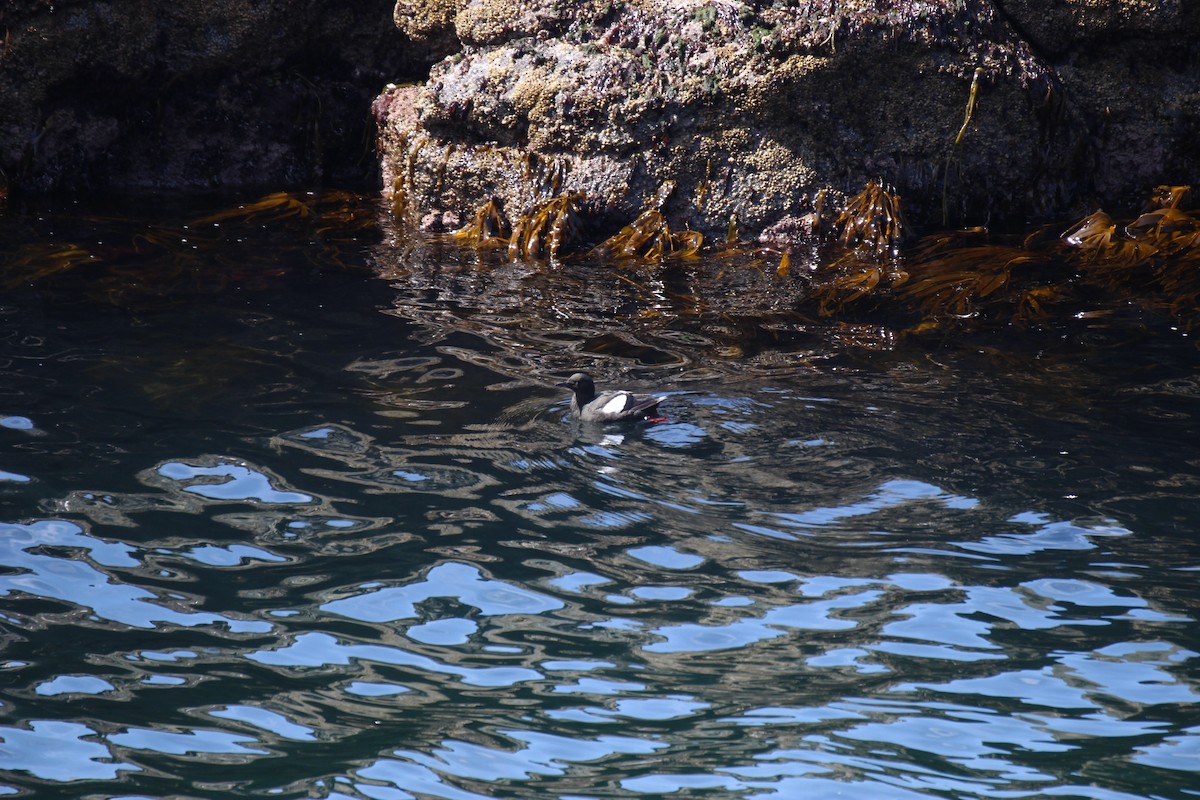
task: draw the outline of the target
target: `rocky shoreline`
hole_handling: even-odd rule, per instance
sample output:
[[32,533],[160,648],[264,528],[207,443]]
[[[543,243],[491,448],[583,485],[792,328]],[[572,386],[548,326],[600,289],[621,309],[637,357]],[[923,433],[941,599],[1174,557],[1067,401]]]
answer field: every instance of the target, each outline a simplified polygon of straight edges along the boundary
[[1200,163],[1200,4],[1178,0],[950,0],[600,1],[399,0],[176,4],[17,0],[0,12],[0,189],[29,192],[98,188],[183,190],[297,185],[377,178],[398,212],[427,231],[462,227],[488,200],[514,220],[559,195],[580,197],[581,219],[607,237],[651,207],[675,227],[721,237],[733,226],[748,237],[784,244],[809,234],[816,220],[873,181],[891,187],[916,225],[1025,224],[1032,219],[1081,215],[1097,208],[1134,209],[1155,185],[1194,183]]
[[734,222],[750,235],[781,244],[807,235],[823,203],[835,208],[873,179],[895,188],[910,219],[921,225],[1013,223],[1085,211],[1092,203],[1127,208],[1157,183],[1188,183],[1199,171],[1200,12],[1182,3],[1066,1],[1045,12],[1040,3],[984,0],[916,2],[590,2],[564,4],[541,0],[522,4],[522,13],[507,16],[501,2],[446,2],[422,15],[398,14],[404,33],[459,50],[437,64],[425,84],[392,87],[376,101],[384,188],[399,210],[427,230],[449,230],[463,223],[483,199],[493,199],[512,218],[526,213],[538,202],[562,193],[579,193],[594,224],[614,231],[659,200],[664,184],[676,186],[659,208],[673,225],[720,236]]

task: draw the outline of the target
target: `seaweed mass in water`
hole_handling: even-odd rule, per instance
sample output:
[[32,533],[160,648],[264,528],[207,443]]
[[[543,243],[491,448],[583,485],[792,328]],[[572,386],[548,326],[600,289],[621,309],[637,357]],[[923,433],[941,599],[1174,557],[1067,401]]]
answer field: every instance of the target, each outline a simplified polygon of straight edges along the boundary
[[707,248],[699,231],[673,231],[658,207],[669,186],[633,222],[590,248],[581,236],[587,198],[577,192],[539,203],[510,226],[494,199],[483,204],[468,225],[453,235],[459,241],[482,248],[505,247],[512,258],[578,258],[616,265],[663,268],[706,253],[720,258],[741,257],[740,264],[761,270],[773,264],[778,280],[808,280],[806,296],[819,317],[883,313],[908,317],[907,332],[916,333],[1052,324],[1065,319],[1100,321],[1131,300],[1150,312],[1165,312],[1186,328],[1195,326],[1200,295],[1200,216],[1182,207],[1189,186],[1162,186],[1155,189],[1143,214],[1124,224],[1100,210],[1070,225],[1041,227],[1022,239],[992,234],[985,228],[939,231],[914,240],[902,211],[901,198],[884,183],[872,181],[834,217],[814,220],[817,256],[800,277],[792,275],[793,251],[740,240],[734,220],[725,239]]
[[[916,238],[903,218],[900,196],[881,182],[873,182],[836,212],[814,220],[812,241],[789,250],[742,239],[735,219],[724,237],[707,244],[699,231],[672,229],[661,206],[672,188],[668,181],[635,220],[606,238],[589,218],[588,198],[580,193],[562,194],[534,203],[512,222],[496,200],[485,200],[468,223],[445,241],[499,259],[528,261],[535,271],[568,259],[587,269],[611,269],[618,280],[655,294],[650,285],[683,285],[690,313],[734,313],[749,284],[738,275],[753,271],[753,291],[760,305],[765,292],[776,297],[767,304],[778,311],[838,325],[883,325],[894,334],[961,334],[995,330],[1076,327],[1094,329],[1167,323],[1188,333],[1200,319],[1200,213],[1187,207],[1189,186],[1156,187],[1141,213],[1123,221],[1099,209],[1069,224],[1043,226],[1024,236],[996,235],[983,228],[940,231]],[[176,292],[265,284],[280,277],[279,264],[228,263],[211,256],[226,239],[298,225],[310,232],[295,241],[318,241],[336,263],[343,247],[356,248],[379,222],[369,200],[334,192],[321,195],[278,193],[176,224],[150,224],[125,244],[60,237],[16,248],[0,270],[0,289],[53,289],[63,278],[87,270],[95,298],[124,306],[160,305]],[[402,237],[427,237],[402,224],[396,229]],[[640,313],[659,314],[657,305]]]

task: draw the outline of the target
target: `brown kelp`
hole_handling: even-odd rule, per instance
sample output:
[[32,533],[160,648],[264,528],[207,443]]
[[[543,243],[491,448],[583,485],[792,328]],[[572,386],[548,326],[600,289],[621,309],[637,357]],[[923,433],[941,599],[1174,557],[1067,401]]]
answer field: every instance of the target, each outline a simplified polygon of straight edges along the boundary
[[1184,211],[1179,207],[1190,186],[1159,186],[1153,194],[1147,210],[1130,223],[1122,226],[1100,210],[1067,229],[1060,238],[1061,255],[1089,281],[1115,292],[1126,292],[1147,300],[1190,325],[1195,325],[1200,297],[1200,219],[1195,211]]
[[891,290],[907,281],[909,277],[903,261],[895,256],[877,260],[865,256],[857,251],[851,251],[837,256],[832,256],[819,262],[813,278],[811,292],[819,314],[824,317],[837,315],[867,300],[874,301],[890,295]]
[[[865,297],[874,295],[882,286],[886,288],[900,285],[909,278],[898,260],[899,248],[906,235],[907,227],[901,209],[901,199],[880,181],[870,181],[860,193],[849,200],[833,222],[832,233],[840,251],[818,265],[814,293],[820,315],[829,316],[841,312],[849,305]],[[786,274],[788,265],[781,261],[780,272]],[[823,203],[824,195],[818,195],[818,201]]]
[[619,232],[595,247],[591,252],[595,256],[623,261],[632,260],[645,263],[657,263],[668,257],[679,258],[691,258],[697,255],[703,243],[703,237],[700,232],[690,230],[672,231],[663,214],[655,209],[647,209]]
[[468,223],[452,233],[452,237],[463,244],[484,248],[499,247],[508,247],[512,231],[512,227],[497,200],[493,198],[481,205]]
[[580,193],[567,193],[537,204],[530,213],[519,218],[513,227],[508,246],[509,257],[536,259],[542,257],[557,258],[565,248],[579,239],[582,231],[581,213],[584,196]]
[[862,192],[850,199],[833,224],[838,231],[838,244],[847,249],[863,249],[875,256],[896,255],[907,233],[907,226],[901,208],[901,197],[880,181],[870,181]]
[[[773,280],[788,282],[793,311],[815,310],[820,317],[839,317],[841,323],[884,317],[895,330],[919,333],[1068,324],[1072,319],[1091,327],[1113,323],[1131,298],[1143,308],[1167,311],[1187,327],[1195,324],[1200,297],[1200,217],[1183,208],[1187,186],[1159,186],[1142,215],[1124,223],[1099,210],[1064,228],[1042,227],[1024,238],[994,235],[983,227],[933,233],[913,242],[899,195],[882,181],[871,181],[838,212],[821,219],[827,197],[818,194],[811,242],[798,250],[775,249],[743,238],[738,218],[730,218],[725,236],[707,246],[699,231],[672,229],[662,206],[675,184],[668,180],[637,218],[591,248],[583,246],[583,222],[590,209],[582,193],[561,194],[536,203],[511,224],[496,200],[487,200],[452,238],[471,247],[505,249],[509,257],[532,260],[574,258],[663,269],[655,277],[695,298],[696,309],[705,307],[706,292],[726,291],[737,271],[771,272]],[[714,269],[680,268],[705,251],[714,262]],[[792,261],[799,252],[807,252],[800,274],[793,275]]]
[[42,280],[74,269],[83,265],[98,263],[100,258],[94,251],[74,243],[48,243],[25,245],[7,258],[0,261],[0,288],[12,289],[22,285],[32,285]]
[[947,152],[945,163],[942,172],[942,214],[944,226],[949,224],[948,183],[951,167],[959,148],[963,141],[970,125],[976,106],[980,79],[984,72],[983,68],[975,68],[965,109],[964,120],[953,142]]
[[[27,287],[63,292],[65,296],[130,308],[157,308],[165,302],[197,292],[210,293],[233,287],[244,289],[266,288],[294,269],[335,264],[346,269],[363,268],[353,262],[362,251],[362,239],[377,226],[378,206],[353,193],[335,191],[322,193],[277,193],[200,215],[173,217],[168,210],[148,220],[130,236],[127,219],[102,215],[54,217],[56,228],[46,233],[47,242],[15,248],[8,258],[0,259],[0,289],[11,291]],[[230,257],[229,241],[248,242],[262,239],[264,247],[239,247],[237,257]],[[77,279],[86,268],[87,281]],[[125,235],[108,234],[115,229]]]
[[1149,307],[1163,309],[1189,327],[1196,323],[1200,290],[1200,217],[1179,207],[1189,187],[1167,186],[1157,187],[1147,210],[1131,222],[1121,223],[1102,210],[1087,215],[1054,237],[1044,227],[1016,243],[992,236],[983,228],[929,234],[898,258],[871,248],[859,248],[833,260],[813,289],[823,315],[845,312],[850,305],[870,300],[877,306],[891,300],[920,314],[919,330],[994,324],[1037,324],[1068,316],[1084,320],[1107,316],[1095,305],[1115,305],[1129,299]]
[[1051,299],[1045,277],[1033,267],[1053,263],[1027,246],[988,241],[987,231],[982,228],[936,234],[923,238],[906,260],[907,279],[897,285],[895,294],[904,304],[916,307],[922,316],[922,331],[982,317],[1008,320],[1033,321],[1041,318],[1044,303]]

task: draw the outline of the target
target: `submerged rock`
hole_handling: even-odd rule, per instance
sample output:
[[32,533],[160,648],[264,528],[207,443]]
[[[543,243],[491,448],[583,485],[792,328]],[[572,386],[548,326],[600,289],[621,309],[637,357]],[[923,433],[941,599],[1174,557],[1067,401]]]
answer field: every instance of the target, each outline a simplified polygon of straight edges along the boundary
[[[834,205],[875,178],[895,187],[916,223],[1015,220],[1073,211],[1096,199],[1120,206],[1157,183],[1185,181],[1198,172],[1196,93],[1200,88],[1200,14],[1173,2],[1070,0],[1044,15],[1041,4],[1022,0],[869,0],[735,3],[729,0],[587,2],[461,0],[429,4],[422,19],[396,12],[427,41],[463,48],[435,65],[426,84],[389,88],[376,102],[384,188],[398,212],[429,229],[458,227],[491,197],[514,219],[551,195],[583,193],[591,221],[611,231],[635,218],[670,180],[677,186],[660,207],[673,226],[723,234],[733,220],[745,232],[784,242],[809,232],[822,199]],[[1152,41],[1159,58],[1144,58]]]

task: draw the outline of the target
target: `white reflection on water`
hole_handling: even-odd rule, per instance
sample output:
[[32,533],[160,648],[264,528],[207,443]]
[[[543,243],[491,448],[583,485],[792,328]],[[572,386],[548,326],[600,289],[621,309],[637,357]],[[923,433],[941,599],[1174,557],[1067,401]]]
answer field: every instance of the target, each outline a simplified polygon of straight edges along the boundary
[[454,675],[467,684],[477,686],[511,686],[520,682],[538,680],[543,675],[535,670],[518,667],[470,667],[446,663],[396,647],[340,642],[328,634],[314,632],[301,634],[290,644],[274,650],[249,652],[244,657],[261,664],[297,668],[346,666],[358,662],[368,662],[408,667],[421,672]]
[[[309,495],[297,492],[280,491],[274,487],[269,477],[262,472],[241,464],[219,463],[212,466],[201,466],[175,462],[167,462],[158,467],[159,474],[180,483],[185,491],[216,500],[258,500],[265,503],[280,503],[289,504],[310,502],[314,499]],[[214,482],[209,478],[225,478]]]
[[22,727],[0,727],[0,769],[26,773],[43,780],[68,782],[73,781],[111,779],[118,777],[123,771],[138,771],[139,767],[132,764],[113,761],[108,746],[94,740],[98,732],[80,723],[34,719],[24,723]]
[[[135,548],[119,543],[105,542],[92,537],[76,524],[59,520],[41,520],[28,525],[0,523],[0,562],[13,573],[0,576],[0,597],[13,593],[59,601],[85,612],[85,619],[114,622],[146,629],[153,629],[159,624],[194,626],[223,623],[236,633],[262,632],[270,629],[270,625],[211,613],[186,610],[182,601],[186,599],[176,593],[154,593],[116,579],[108,568],[137,566],[142,563],[131,555]],[[55,553],[58,548],[87,553],[86,559],[63,558]]]
[[451,562],[439,565],[430,570],[424,579],[401,586],[381,588],[372,586],[363,593],[325,603],[320,607],[325,611],[369,622],[388,622],[417,616],[417,604],[434,598],[449,597],[476,608],[484,615],[511,614],[539,614],[561,608],[563,603],[545,595],[511,584],[484,578],[479,569],[471,565]]
[[109,681],[95,676],[63,675],[35,686],[35,692],[42,696],[54,696],[68,694],[99,694],[112,691],[116,688]]

